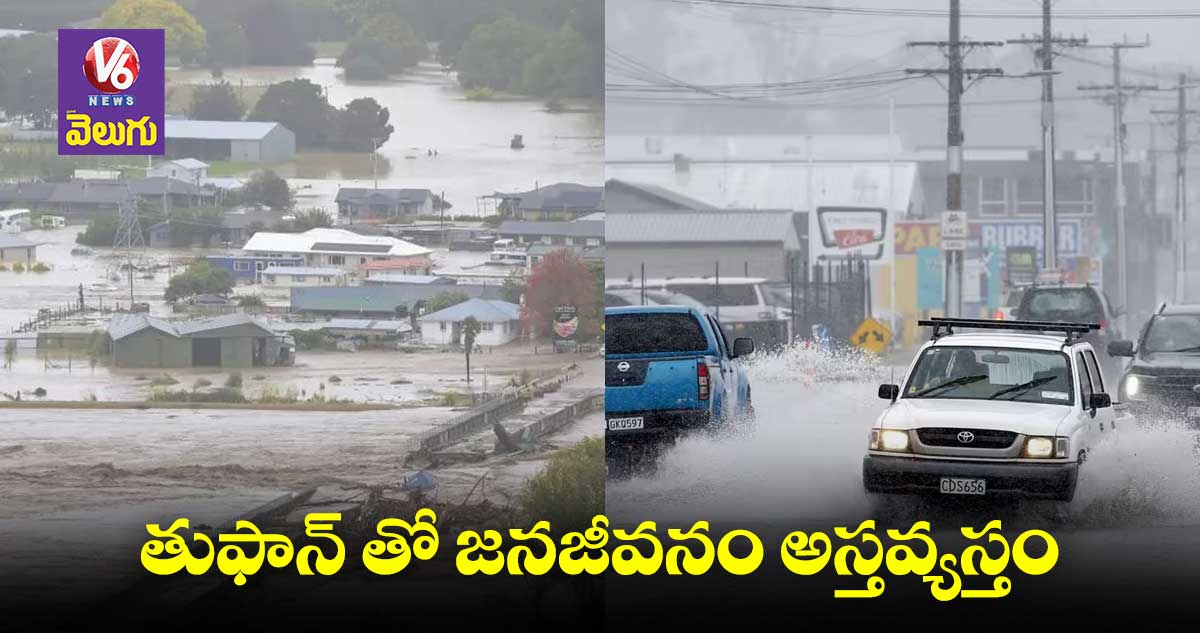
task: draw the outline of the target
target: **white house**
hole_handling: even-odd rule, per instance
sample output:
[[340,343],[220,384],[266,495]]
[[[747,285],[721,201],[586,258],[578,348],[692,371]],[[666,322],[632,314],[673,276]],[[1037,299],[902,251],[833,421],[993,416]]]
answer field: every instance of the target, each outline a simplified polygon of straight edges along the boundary
[[262,286],[285,288],[299,287],[340,286],[346,284],[346,271],[337,268],[291,267],[268,267],[260,275]]
[[422,316],[419,320],[422,342],[449,346],[461,342],[461,332],[462,322],[469,317],[474,317],[480,324],[480,331],[476,338],[476,344],[483,346],[494,346],[506,344],[514,339],[520,332],[520,306],[506,301],[473,298],[436,312]]
[[299,256],[304,259],[303,265],[308,267],[339,268],[356,278],[371,262],[387,262],[391,271],[418,274],[428,274],[432,266],[430,249],[402,240],[387,236],[367,236],[340,229],[316,228],[302,233],[280,233],[259,231],[247,240],[242,250],[248,255],[269,258]]
[[193,158],[183,158],[164,162],[147,171],[147,177],[162,177],[186,181],[193,185],[200,186],[202,180],[207,179],[209,164]]

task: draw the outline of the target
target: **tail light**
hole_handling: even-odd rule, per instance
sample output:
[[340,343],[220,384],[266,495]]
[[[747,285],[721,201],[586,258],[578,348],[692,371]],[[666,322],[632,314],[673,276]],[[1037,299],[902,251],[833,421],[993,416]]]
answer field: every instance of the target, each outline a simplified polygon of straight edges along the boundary
[[697,378],[699,397],[700,400],[708,400],[710,392],[710,378],[708,365],[702,360],[697,362]]
[[994,319],[997,320],[1004,320],[1004,315],[1003,311],[997,310],[994,315]]
[[1106,320],[1102,319],[1101,318],[1098,322],[1099,327],[1102,329],[1106,327]]

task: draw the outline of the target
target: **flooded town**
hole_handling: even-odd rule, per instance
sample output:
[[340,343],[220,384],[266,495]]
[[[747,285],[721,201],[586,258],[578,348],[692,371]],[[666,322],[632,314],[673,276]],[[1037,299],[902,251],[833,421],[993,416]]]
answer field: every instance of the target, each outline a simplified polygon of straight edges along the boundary
[[[147,525],[186,516],[202,531],[249,518],[294,529],[308,512],[339,512],[348,521],[365,520],[381,502],[456,509],[462,525],[504,525],[549,507],[535,492],[572,463],[590,459],[596,513],[603,494],[600,363],[604,243],[602,70],[603,3],[509,1],[464,11],[409,2],[188,2],[123,0],[66,2],[45,13],[0,9],[0,76],[49,71],[52,76],[0,88],[0,489],[0,542],[21,545],[0,557],[0,593],[35,603],[62,589],[66,569],[83,608],[103,604],[138,580],[133,567]],[[165,155],[151,157],[57,155],[53,89],[55,28],[164,28],[167,35]],[[548,61],[537,46],[571,48],[575,67]],[[528,39],[521,52],[503,51],[505,29]],[[508,54],[507,68],[487,63]]]

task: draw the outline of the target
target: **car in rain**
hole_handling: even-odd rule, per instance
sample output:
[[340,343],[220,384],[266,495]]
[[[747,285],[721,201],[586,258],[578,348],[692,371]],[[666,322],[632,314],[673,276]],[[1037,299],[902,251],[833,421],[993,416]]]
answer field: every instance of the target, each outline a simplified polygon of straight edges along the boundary
[[630,453],[629,449],[649,449],[689,431],[725,428],[753,416],[751,387],[742,363],[737,360],[754,352],[754,341],[749,338],[727,339],[712,315],[688,306],[630,306],[605,308],[605,381],[606,453],[610,458]]
[[694,308],[707,312],[707,306],[686,295],[665,291],[647,290],[624,288],[607,289],[604,294],[604,307],[614,307],[644,305],[680,305]]
[[1119,372],[1119,364],[1107,354],[1108,343],[1123,338],[1116,323],[1117,313],[1103,291],[1090,284],[1061,284],[1033,285],[1023,291],[1019,304],[1011,317],[1017,320],[1080,323],[1095,323],[1100,328],[1083,336],[1095,349],[1099,363],[1107,375],[1116,376]]
[[1111,357],[1131,359],[1120,381],[1119,399],[1128,404],[1139,417],[1145,416],[1163,419],[1182,419],[1193,425],[1200,424],[1200,305],[1176,305],[1168,306],[1164,304],[1151,316],[1142,329],[1136,341],[1122,340],[1111,342],[1107,351]]
[[1082,335],[1095,330],[1096,324],[1056,324],[970,319],[935,318],[919,324],[933,328],[931,340],[924,344],[905,375],[903,385],[881,384],[877,395],[891,401],[872,426],[862,467],[863,487],[877,499],[888,494],[1011,496],[1066,501],[1073,499],[1080,470],[1095,446],[1115,433],[1117,419],[1094,349]]

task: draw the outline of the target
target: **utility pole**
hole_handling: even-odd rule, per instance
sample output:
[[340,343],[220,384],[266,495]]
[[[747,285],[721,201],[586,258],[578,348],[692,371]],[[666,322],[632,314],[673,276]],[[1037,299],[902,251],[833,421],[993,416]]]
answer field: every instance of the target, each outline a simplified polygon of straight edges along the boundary
[[1040,38],[1026,37],[1008,40],[1009,44],[1036,44],[1040,47],[1035,52],[1035,57],[1040,59],[1042,66],[1042,110],[1041,114],[1043,162],[1043,270],[1058,270],[1055,180],[1055,121],[1053,87],[1053,59],[1055,55],[1052,45],[1079,46],[1088,43],[1086,38],[1071,38],[1051,37],[1051,0],[1042,0],[1042,33]]
[[[948,62],[947,68],[923,69],[906,69],[906,73],[928,75],[947,75],[948,107],[947,152],[946,156],[947,172],[947,190],[946,207],[947,213],[962,213],[962,154],[963,142],[961,97],[965,89],[963,83],[964,76],[976,78],[1003,75],[1003,70],[998,68],[963,68],[964,48],[970,49],[977,46],[1002,46],[1004,42],[962,41],[960,28],[961,16],[959,0],[949,0],[949,37],[947,41],[927,41],[909,42],[909,46],[935,46],[944,51]],[[946,293],[944,315],[951,317],[961,316],[962,302],[963,250],[945,248],[949,244],[944,242]]]
[[1197,85],[1189,83],[1186,73],[1180,73],[1174,89],[1177,93],[1177,104],[1175,110],[1152,110],[1152,114],[1167,114],[1175,116],[1176,136],[1176,145],[1175,149],[1176,161],[1175,190],[1176,200],[1174,224],[1175,266],[1174,300],[1177,304],[1185,302],[1186,260],[1187,260],[1186,245],[1187,203],[1186,169],[1187,155],[1189,148],[1187,120],[1190,115],[1196,114],[1198,110],[1188,110],[1187,104],[1186,90]]
[[1126,199],[1123,168],[1124,152],[1124,136],[1123,109],[1126,93],[1159,89],[1155,84],[1123,84],[1121,78],[1121,50],[1125,48],[1143,48],[1149,45],[1148,37],[1145,42],[1139,43],[1119,42],[1095,47],[1112,48],[1112,60],[1113,82],[1109,85],[1084,84],[1077,88],[1082,91],[1111,91],[1113,107],[1113,131],[1115,183],[1114,194],[1116,209],[1116,219],[1118,274],[1117,302],[1123,314],[1128,310],[1127,249],[1126,240]]

